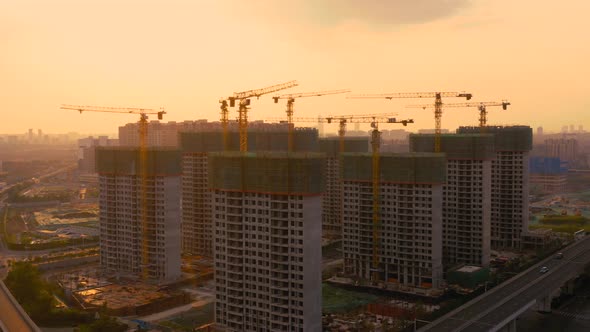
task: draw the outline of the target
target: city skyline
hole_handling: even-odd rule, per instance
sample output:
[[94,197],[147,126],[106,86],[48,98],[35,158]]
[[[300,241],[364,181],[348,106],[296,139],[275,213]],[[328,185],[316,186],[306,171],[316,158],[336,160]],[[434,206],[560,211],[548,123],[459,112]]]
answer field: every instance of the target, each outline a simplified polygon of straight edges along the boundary
[[[71,113],[58,109],[61,103],[132,107],[165,107],[168,112],[163,121],[218,119],[220,97],[293,79],[299,80],[300,86],[284,92],[350,88],[356,93],[462,90],[473,93],[475,101],[510,99],[512,106],[506,111],[490,109],[490,124],[526,124],[558,132],[563,124],[574,122],[588,126],[588,117],[581,113],[588,109],[582,78],[590,73],[584,64],[590,53],[590,47],[580,42],[590,25],[584,18],[590,4],[576,0],[566,6],[528,1],[447,1],[425,7],[424,1],[383,3],[376,1],[325,1],[322,7],[304,1],[282,6],[267,0],[249,4],[231,0],[213,2],[163,1],[104,1],[100,3],[61,0],[48,3],[37,1],[7,2],[0,4],[1,30],[5,34],[6,52],[0,65],[1,108],[8,111],[11,121],[0,124],[0,132],[8,134],[20,133],[30,128],[43,128],[44,132],[114,132],[119,124],[137,121],[133,116]],[[394,112],[417,121],[415,127],[430,128],[434,126],[431,111],[404,109],[405,105],[416,101],[347,100],[341,95],[297,101],[295,116],[309,116],[374,112]],[[253,102],[250,120],[284,116],[285,104],[273,104],[270,95]],[[443,129],[477,124],[477,110],[448,109],[443,116]],[[233,108],[229,118],[238,116]]]

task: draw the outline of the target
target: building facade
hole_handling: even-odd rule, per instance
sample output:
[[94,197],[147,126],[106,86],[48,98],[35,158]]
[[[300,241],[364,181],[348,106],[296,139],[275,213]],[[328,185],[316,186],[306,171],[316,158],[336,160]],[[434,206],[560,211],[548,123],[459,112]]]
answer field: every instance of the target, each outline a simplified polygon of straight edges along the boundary
[[362,284],[379,285],[386,288],[428,292],[442,287],[443,276],[442,259],[442,204],[443,184],[445,180],[445,160],[443,154],[425,153],[407,153],[403,154],[384,154],[380,156],[380,173],[378,210],[379,220],[376,224],[373,218],[373,203],[372,161],[371,154],[344,154],[343,161],[343,249],[345,273]]
[[545,140],[545,142],[547,157],[552,157],[559,158],[560,160],[572,163],[577,160],[579,156],[579,152],[578,141],[575,139],[563,139],[549,139]]
[[99,136],[95,138],[91,136],[86,138],[78,139],[78,168],[81,173],[86,174],[91,174],[96,173],[96,169],[95,164],[96,164],[95,151],[96,147],[118,146],[118,139],[109,139],[108,136]]
[[[322,221],[323,237],[330,239],[340,239],[342,236],[342,184],[340,144],[339,137],[320,138],[319,145],[320,152],[326,153],[325,165],[326,189],[323,197],[322,208]],[[369,144],[369,137],[344,137],[344,152],[348,153],[355,152],[361,153],[368,152]]]
[[120,277],[141,278],[160,283],[175,281],[180,277],[180,152],[173,150],[149,150],[146,155],[145,177],[141,176],[140,154],[138,148],[97,148],[97,170],[99,174],[100,244],[100,264],[102,271]]
[[[441,152],[445,153],[447,161],[446,176],[447,181],[443,186],[443,261],[446,269],[458,264],[474,265],[488,267],[490,260],[491,203],[491,166],[495,151],[493,135],[473,134],[443,134],[441,138]],[[410,148],[412,152],[434,152],[434,135],[410,135]]]
[[[492,208],[491,225],[491,249],[517,249],[521,247],[521,233],[528,230],[529,214],[529,153],[532,148],[532,128],[528,126],[490,126],[485,128],[486,132],[494,135],[494,142],[495,156],[492,162],[492,199],[491,204]],[[479,133],[482,129],[478,127],[460,127],[456,133]]]
[[287,153],[220,153],[210,155],[209,172],[209,181],[212,188],[212,204],[215,235],[214,251],[216,300],[215,307],[215,321],[217,329],[225,331],[321,331],[321,193],[323,189],[323,157],[317,154]]
[[530,157],[530,187],[533,192],[546,194],[553,193],[561,193],[566,191],[567,181],[567,172],[568,170],[566,162],[562,162],[559,158],[551,157],[537,157]]
[[[217,121],[210,122],[207,120],[201,120],[177,122],[173,121],[167,122],[162,122],[155,120],[148,122],[148,128],[146,140],[147,146],[154,147],[178,147],[180,143],[179,138],[179,133],[186,132],[201,132],[222,131],[221,123]],[[139,146],[139,128],[138,123],[130,123],[119,127],[119,138],[121,146]],[[250,121],[248,124],[248,131],[264,131],[273,130],[271,131],[287,130],[287,124],[281,123],[265,123],[262,121]],[[238,131],[237,121],[229,121],[228,125],[229,131]]]
[[[223,136],[221,130],[211,131],[186,132],[180,133],[180,142],[182,153],[182,244],[184,252],[200,255],[206,257],[212,257],[213,243],[212,199],[208,177],[208,166],[209,154],[213,152],[221,152],[225,150]],[[287,135],[287,129],[285,125],[268,124],[268,126],[259,125],[249,133],[248,144],[248,151],[286,151],[288,142]],[[305,128],[297,128],[294,133],[294,139],[295,151],[317,151],[318,130]],[[227,151],[239,151],[239,136],[237,132],[232,130],[228,135]]]

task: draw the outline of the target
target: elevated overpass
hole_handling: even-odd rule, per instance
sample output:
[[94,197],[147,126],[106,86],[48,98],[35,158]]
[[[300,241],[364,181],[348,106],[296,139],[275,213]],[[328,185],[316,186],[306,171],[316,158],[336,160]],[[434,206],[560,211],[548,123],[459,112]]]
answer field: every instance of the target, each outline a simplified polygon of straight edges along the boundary
[[7,332],[17,331],[20,332],[41,332],[41,331],[30,318],[22,308],[18,302],[17,302],[1,280],[0,281],[0,329]]
[[[421,332],[432,331],[467,331],[471,332],[504,330],[509,331],[516,331],[516,318],[530,308],[545,312],[551,311],[551,300],[563,290],[567,292],[573,291],[573,280],[582,273],[585,266],[590,263],[590,236],[586,236],[572,244],[562,250],[564,256],[562,260],[549,257],[513,278],[445,315],[420,329]],[[543,266],[549,267],[549,271],[543,274],[538,271]]]

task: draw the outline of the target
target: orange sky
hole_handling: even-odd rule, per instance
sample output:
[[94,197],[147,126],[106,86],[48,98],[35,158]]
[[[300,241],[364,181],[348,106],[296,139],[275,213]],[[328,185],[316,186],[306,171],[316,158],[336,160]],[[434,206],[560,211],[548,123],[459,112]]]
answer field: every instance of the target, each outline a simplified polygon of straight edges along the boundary
[[[289,91],[307,91],[347,88],[359,93],[371,93],[446,90],[472,92],[476,101],[509,99],[513,105],[507,112],[491,108],[489,117],[492,124],[524,124],[558,131],[562,125],[581,124],[590,130],[590,85],[586,80],[590,75],[589,2],[585,0],[557,1],[515,0],[306,0],[294,1],[264,0],[95,0],[0,0],[0,111],[0,133],[23,133],[29,128],[41,128],[46,132],[116,132],[119,125],[137,120],[132,116],[93,113],[78,114],[58,109],[61,103],[111,106],[167,108],[166,120],[218,119],[218,98],[238,91],[261,87],[290,80],[299,80],[300,86]],[[416,121],[413,129],[433,127],[432,112],[402,107],[421,100],[346,100],[341,95],[297,100],[295,108],[296,116],[393,112]],[[468,109],[448,109],[443,116],[443,127],[453,129],[460,125],[477,125],[477,111]],[[250,119],[284,116],[284,104],[274,105],[269,95],[253,102]]]

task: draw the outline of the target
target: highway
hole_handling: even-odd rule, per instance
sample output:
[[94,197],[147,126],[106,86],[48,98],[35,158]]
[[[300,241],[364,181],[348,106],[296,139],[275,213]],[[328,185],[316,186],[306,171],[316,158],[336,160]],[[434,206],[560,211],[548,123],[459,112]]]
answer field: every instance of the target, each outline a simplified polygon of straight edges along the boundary
[[[496,287],[489,292],[476,298],[459,308],[420,329],[420,331],[481,331],[491,328],[511,315],[516,311],[532,301],[537,299],[548,289],[553,289],[560,286],[567,281],[567,276],[579,269],[579,265],[590,262],[590,237],[586,237],[563,249],[564,258],[560,260],[550,257],[535,265],[529,269],[503,284]],[[541,266],[547,266],[550,270],[544,274],[538,273]]]

